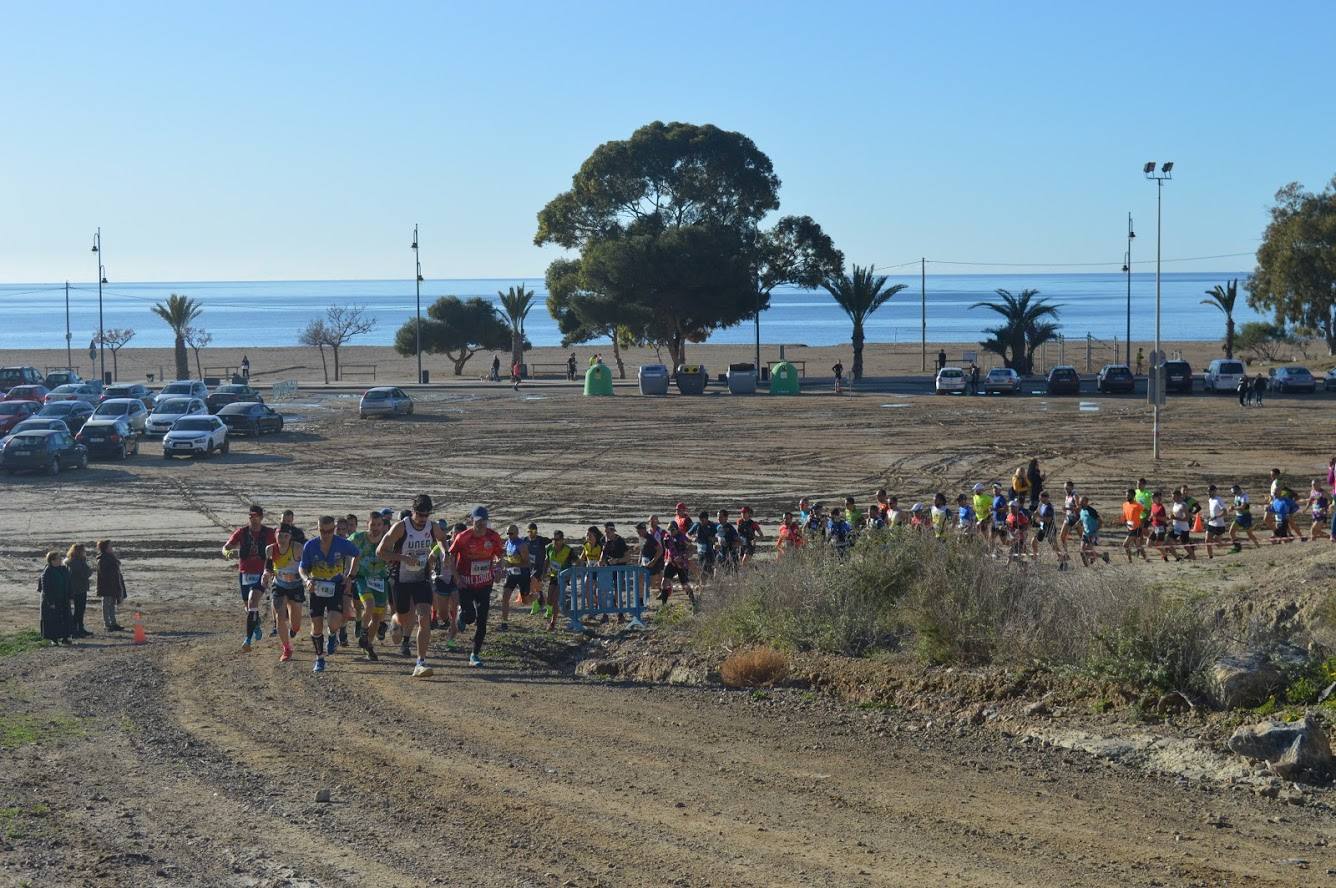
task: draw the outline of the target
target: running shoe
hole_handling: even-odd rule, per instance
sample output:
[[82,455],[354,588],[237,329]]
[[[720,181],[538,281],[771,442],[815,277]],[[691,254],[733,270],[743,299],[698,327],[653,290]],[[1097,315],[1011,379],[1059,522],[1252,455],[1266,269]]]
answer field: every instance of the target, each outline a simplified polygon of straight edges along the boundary
[[483,663],[479,656],[475,653],[470,653],[469,660],[469,667],[481,667]]
[[372,645],[368,644],[365,648],[365,656],[368,661],[378,661],[378,656]]
[[498,631],[505,632],[509,632],[509,627],[507,622],[501,622],[498,627]]
[[378,628],[377,633],[377,639],[380,641],[384,641],[387,633],[387,628],[383,622]]
[[313,668],[313,673],[323,673],[325,670],[325,662],[324,658],[317,658]]
[[346,626],[340,629],[338,633],[339,643],[340,645],[345,647],[349,645]]
[[259,644],[264,638],[262,627],[257,624],[253,630],[252,637],[253,643]]
[[284,646],[278,662],[288,662],[292,659],[293,653],[293,649],[289,646]]
[[412,677],[419,678],[429,677],[433,675],[433,669],[423,661],[419,661],[412,672]]
[[278,632],[276,625],[271,626],[271,630],[269,634],[270,637],[273,637],[277,636]]
[[400,656],[407,657],[411,656],[410,645],[410,641],[405,637],[400,643]]
[[247,636],[243,643],[241,647],[241,652],[250,652],[252,648],[250,636]]
[[454,652],[456,649],[456,642],[454,638],[447,638],[445,644],[447,652]]
[[326,644],[326,653],[330,655],[336,652],[338,645],[338,637],[334,634],[327,635]]
[[544,616],[550,620],[554,615],[554,607],[551,605],[549,605],[544,608]]
[[542,604],[536,600],[532,605],[530,609],[530,615],[535,616],[539,614],[542,608]]

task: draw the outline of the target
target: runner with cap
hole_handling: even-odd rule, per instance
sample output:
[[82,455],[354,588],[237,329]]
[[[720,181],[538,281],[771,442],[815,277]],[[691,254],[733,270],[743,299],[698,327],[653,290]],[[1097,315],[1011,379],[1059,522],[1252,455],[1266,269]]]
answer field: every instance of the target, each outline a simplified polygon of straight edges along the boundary
[[672,522],[681,528],[684,533],[688,531],[693,523],[687,507],[686,503],[680,501],[675,504],[675,514]]
[[483,666],[480,656],[486,632],[492,585],[498,574],[498,568],[504,556],[504,544],[500,536],[488,527],[488,512],[485,507],[479,506],[471,512],[472,527],[452,538],[449,550],[453,557],[460,599],[458,622],[461,633],[471,624],[476,623],[469,663],[472,668]]
[[[313,672],[325,672],[325,653],[333,655],[338,645],[337,633],[343,622],[345,596],[353,594],[353,580],[358,568],[358,549],[353,543],[335,533],[336,523],[332,516],[322,516],[319,520],[317,537],[308,541],[303,547],[299,572],[306,586],[312,627],[311,639],[316,656]],[[329,625],[328,638],[323,638],[326,619]]]
[[259,610],[264,590],[264,576],[266,567],[268,547],[277,541],[273,529],[263,524],[264,510],[259,504],[252,504],[249,509],[247,524],[240,527],[231,534],[223,548],[224,558],[237,558],[240,595],[245,613],[245,633],[241,650],[246,653],[251,650],[252,642],[258,643],[263,636]]
[[428,494],[418,494],[413,500],[409,516],[400,520],[385,534],[377,548],[377,555],[384,561],[390,563],[394,579],[393,598],[395,620],[404,636],[403,644],[407,644],[407,635],[416,621],[417,659],[412,673],[412,677],[428,677],[434,674],[426,659],[430,646],[433,588],[429,570],[429,556],[434,543],[449,544],[444,530],[431,520],[433,502]]
[[530,585],[531,558],[528,546],[528,541],[520,536],[518,524],[510,524],[507,528],[503,548],[506,574],[501,595],[501,621],[498,627],[499,631],[505,632],[509,630],[508,621],[512,598],[517,591],[522,598],[527,595]]
[[293,653],[292,640],[300,629],[302,605],[307,602],[300,573],[302,546],[295,541],[292,525],[283,524],[277,529],[276,542],[267,548],[267,580],[270,586],[274,620],[282,649],[279,662],[290,662]]

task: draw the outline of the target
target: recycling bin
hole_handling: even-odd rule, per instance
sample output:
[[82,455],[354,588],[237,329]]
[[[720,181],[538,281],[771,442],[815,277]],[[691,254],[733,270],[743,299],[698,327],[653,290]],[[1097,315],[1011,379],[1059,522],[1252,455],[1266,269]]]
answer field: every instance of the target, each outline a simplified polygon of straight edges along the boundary
[[588,368],[586,373],[583,394],[587,396],[613,396],[613,389],[611,370],[606,364],[597,363]]
[[727,384],[730,394],[755,394],[757,383],[757,377],[755,365],[750,363],[736,363],[728,365]]
[[640,394],[650,396],[663,396],[668,394],[670,378],[668,368],[661,364],[652,364],[650,365],[641,365],[638,372],[638,381]]
[[799,377],[796,367],[788,362],[782,361],[773,365],[770,370],[770,386],[769,390],[771,395],[799,395]]
[[675,383],[681,395],[700,395],[704,393],[709,381],[708,369],[703,365],[684,365],[677,366],[675,377]]

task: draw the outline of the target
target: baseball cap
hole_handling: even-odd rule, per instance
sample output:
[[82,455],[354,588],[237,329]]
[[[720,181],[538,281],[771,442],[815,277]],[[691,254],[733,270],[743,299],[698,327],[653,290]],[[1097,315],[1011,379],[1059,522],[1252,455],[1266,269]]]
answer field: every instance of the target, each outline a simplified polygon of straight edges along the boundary
[[472,519],[476,521],[488,519],[488,511],[484,506],[475,507],[470,514]]
[[675,510],[679,511],[687,509],[687,505],[683,502],[678,502],[675,506]]
[[985,485],[982,483],[976,483],[972,488],[974,492],[981,492],[985,489]]
[[431,497],[425,494],[418,494],[413,498],[411,507],[414,512],[428,514],[433,511],[433,503]]

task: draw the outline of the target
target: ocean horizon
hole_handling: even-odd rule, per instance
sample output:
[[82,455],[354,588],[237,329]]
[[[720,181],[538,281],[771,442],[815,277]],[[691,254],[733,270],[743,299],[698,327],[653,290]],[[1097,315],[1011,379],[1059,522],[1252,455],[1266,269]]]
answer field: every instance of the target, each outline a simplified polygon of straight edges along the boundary
[[[198,324],[213,335],[212,347],[293,346],[300,330],[330,305],[363,305],[378,324],[375,330],[350,342],[354,345],[391,345],[396,330],[416,312],[412,280],[325,280],[321,281],[231,281],[113,282],[103,287],[104,328],[131,327],[137,332],[129,347],[171,347],[171,331],[149,308],[173,292],[197,298],[205,308]],[[1127,276],[1119,273],[960,275],[929,274],[926,279],[927,340],[933,342],[978,342],[999,319],[996,313],[970,305],[993,299],[998,288],[1018,292],[1029,287],[1059,306],[1062,334],[1071,340],[1089,335],[1108,342],[1124,339],[1127,313]],[[0,349],[64,348],[66,326],[65,284],[61,283],[0,284]],[[761,314],[761,337],[765,343],[821,346],[848,343],[851,323],[825,291],[783,287],[772,294],[770,308]],[[1247,272],[1177,272],[1162,274],[1161,325],[1162,339],[1208,341],[1224,337],[1224,317],[1217,309],[1200,303],[1212,286],[1247,277]],[[422,285],[422,312],[439,296],[484,297],[496,303],[498,292],[521,283],[537,292],[537,302],[526,323],[526,333],[535,346],[560,346],[560,332],[545,308],[546,290],[542,278],[427,279]],[[919,275],[892,276],[890,281],[908,285],[868,320],[864,331],[868,342],[919,342],[921,298]],[[98,329],[97,283],[70,283],[69,323],[73,345],[86,348]],[[1132,339],[1138,343],[1154,337],[1154,273],[1132,274]],[[713,332],[710,344],[752,343],[754,326],[749,322]],[[1234,315],[1237,324],[1266,319],[1241,301]]]

